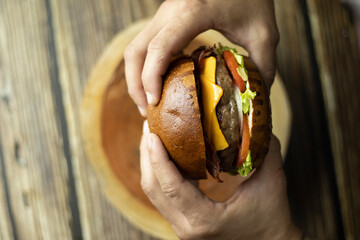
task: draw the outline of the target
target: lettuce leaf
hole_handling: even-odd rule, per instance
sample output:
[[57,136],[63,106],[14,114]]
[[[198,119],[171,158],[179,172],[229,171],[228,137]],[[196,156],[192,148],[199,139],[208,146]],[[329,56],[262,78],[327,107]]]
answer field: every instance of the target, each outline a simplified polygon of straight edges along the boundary
[[240,67],[244,68],[244,60],[243,56],[236,53],[235,54],[233,53],[234,56],[237,62]]
[[247,68],[243,67],[240,66],[236,69],[238,73],[245,82],[248,81],[248,74],[246,69]]
[[217,50],[217,53],[220,55],[222,55],[222,52],[227,50],[231,51],[234,55],[234,57],[237,53],[237,50],[234,48],[229,47],[227,46],[223,46],[220,42],[218,43],[219,47]]
[[244,93],[241,93],[242,103],[242,109],[244,114],[248,114],[250,107],[250,103],[251,99],[254,99],[256,95],[256,92],[252,92],[249,88],[247,88]]
[[245,161],[242,165],[242,166],[238,168],[238,172],[241,176],[245,177],[252,171],[252,167],[253,165],[251,159],[251,152],[249,149],[247,157]]

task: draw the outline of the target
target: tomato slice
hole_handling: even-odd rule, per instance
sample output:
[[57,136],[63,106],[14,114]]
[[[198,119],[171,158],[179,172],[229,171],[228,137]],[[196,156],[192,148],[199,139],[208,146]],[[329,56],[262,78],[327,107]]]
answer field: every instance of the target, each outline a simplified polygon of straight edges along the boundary
[[228,50],[224,51],[223,52],[223,56],[227,66],[230,71],[233,78],[233,80],[238,86],[242,94],[243,93],[244,93],[246,89],[245,88],[245,84],[243,80],[237,71],[238,65],[238,64],[232,52]]
[[245,161],[248,154],[250,141],[250,137],[248,120],[248,116],[245,114],[243,114],[243,128],[242,141],[240,146],[239,151],[237,162],[237,166],[240,167]]

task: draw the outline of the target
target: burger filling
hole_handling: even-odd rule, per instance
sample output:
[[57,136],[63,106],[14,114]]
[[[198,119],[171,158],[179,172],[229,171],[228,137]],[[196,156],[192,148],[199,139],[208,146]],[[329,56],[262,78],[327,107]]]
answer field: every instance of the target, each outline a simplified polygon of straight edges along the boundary
[[251,151],[249,150],[250,138],[250,128],[248,119],[251,112],[251,100],[255,98],[256,93],[251,91],[249,87],[247,71],[244,65],[244,60],[242,56],[237,54],[236,50],[220,45],[217,56],[214,52],[214,49],[198,48],[192,55],[197,67],[196,71],[199,87],[201,88],[200,97],[202,108],[202,117],[205,141],[207,152],[207,168],[210,174],[220,182],[219,175],[220,171],[233,172],[236,168],[236,172],[245,177],[252,170]]
[[223,54],[225,61],[234,82],[238,87],[240,89],[241,105],[243,116],[242,121],[241,136],[241,143],[238,154],[236,164],[237,171],[240,175],[245,176],[252,171],[251,151],[249,150],[250,140],[250,127],[251,121],[248,119],[251,112],[251,100],[255,98],[256,93],[251,91],[249,85],[247,71],[245,67],[244,62],[243,56],[239,55],[235,49],[224,47],[219,43],[220,47],[219,52]]
[[202,112],[201,112],[206,148],[206,165],[207,169],[212,176],[220,182],[219,174],[221,171],[221,160],[217,153],[217,152],[228,148],[229,144],[222,131],[216,113],[216,108],[220,100],[223,96],[224,91],[215,81],[215,77],[217,66],[215,55],[213,49],[209,49],[202,47],[192,52],[192,57],[195,63],[195,73],[197,82],[197,86],[199,98],[199,103],[202,107],[200,108]]

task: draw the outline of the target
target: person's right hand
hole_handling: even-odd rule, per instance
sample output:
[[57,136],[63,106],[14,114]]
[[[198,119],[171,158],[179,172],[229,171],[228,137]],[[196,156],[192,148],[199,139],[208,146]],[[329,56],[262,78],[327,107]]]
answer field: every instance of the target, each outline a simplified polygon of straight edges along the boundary
[[269,88],[275,76],[275,51],[279,38],[279,34],[275,20],[273,0],[167,0],[162,4],[154,17],[150,22],[135,38],[126,49],[124,53],[126,78],[129,94],[137,105],[141,114],[145,117],[147,104],[155,105],[159,102],[162,86],[162,77],[165,73],[172,56],[180,51],[194,38],[200,33],[209,29],[216,29],[232,42],[245,48],[259,69]]
[[145,121],[144,128],[144,133],[141,143],[141,184],[144,191],[151,201],[171,224],[177,236],[183,239],[272,239],[301,240],[301,231],[292,223],[286,191],[286,181],[282,166],[279,141],[273,136],[270,143],[269,151],[261,167],[255,170],[254,174],[239,186],[233,196],[224,203],[211,200],[205,195],[188,180],[183,177],[169,157],[160,139],[154,134],[150,133]]

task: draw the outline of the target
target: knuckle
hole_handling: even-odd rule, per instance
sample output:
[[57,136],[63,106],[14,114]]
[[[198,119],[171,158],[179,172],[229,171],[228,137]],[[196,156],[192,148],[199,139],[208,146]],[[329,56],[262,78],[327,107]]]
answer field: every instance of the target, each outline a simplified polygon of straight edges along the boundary
[[165,34],[169,36],[176,34],[177,30],[183,28],[185,20],[181,17],[174,17],[171,22],[171,27],[166,28],[165,30]]
[[150,42],[148,46],[148,53],[150,53],[161,52],[164,48],[164,40],[160,38],[156,37],[154,38],[150,41]]
[[178,196],[178,187],[177,187],[174,185],[168,184],[164,184],[166,185],[162,185],[161,189],[165,196],[169,198],[170,199],[177,198]]
[[279,32],[276,26],[275,27],[268,25],[270,24],[264,23],[266,24],[260,24],[258,25],[257,34],[259,36],[257,36],[260,41],[265,42],[274,46],[277,46],[278,42],[279,42],[280,38]]
[[[162,168],[162,164],[160,162],[157,157],[150,157],[150,162],[153,169],[158,169]],[[153,152],[151,151],[153,151],[152,147],[150,150],[149,148],[150,154],[150,156]]]

